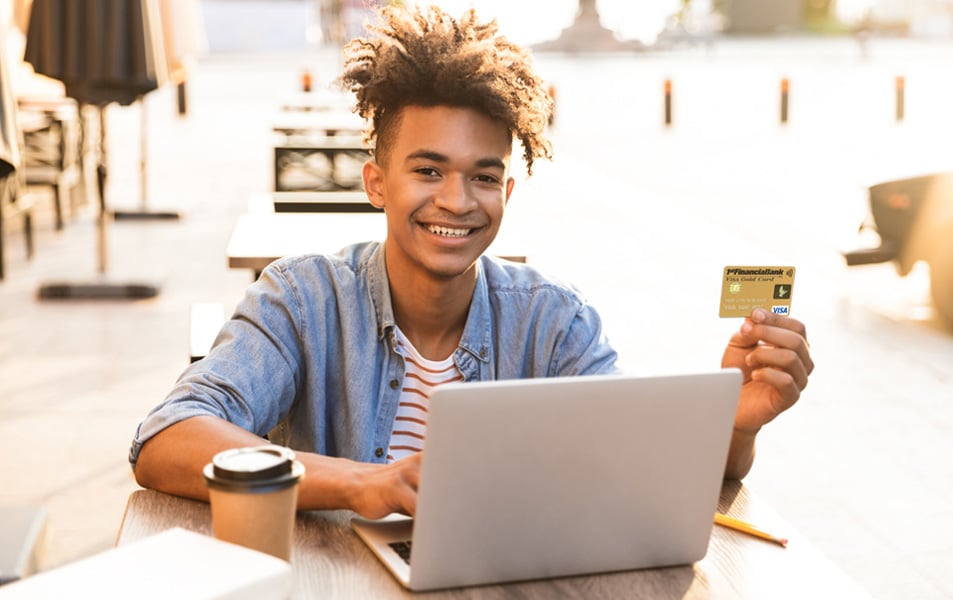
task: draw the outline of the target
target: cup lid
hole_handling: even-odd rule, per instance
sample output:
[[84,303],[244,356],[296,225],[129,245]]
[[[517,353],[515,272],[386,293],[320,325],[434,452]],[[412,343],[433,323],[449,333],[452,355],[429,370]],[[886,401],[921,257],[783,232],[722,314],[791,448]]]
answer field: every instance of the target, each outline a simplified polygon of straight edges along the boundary
[[208,484],[215,487],[228,489],[243,488],[266,488],[275,489],[292,485],[298,481],[303,473],[303,465],[295,459],[294,452],[287,448],[274,445],[258,446],[232,449],[220,452],[214,456],[211,462],[205,466],[203,473]]

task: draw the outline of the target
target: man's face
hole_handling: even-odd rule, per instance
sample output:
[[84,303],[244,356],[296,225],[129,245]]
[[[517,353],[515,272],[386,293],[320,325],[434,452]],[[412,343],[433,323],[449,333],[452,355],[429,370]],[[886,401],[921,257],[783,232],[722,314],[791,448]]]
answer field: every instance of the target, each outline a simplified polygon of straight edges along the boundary
[[364,171],[365,188],[372,203],[385,209],[388,228],[385,253],[391,281],[412,281],[421,276],[437,279],[450,279],[472,271],[475,262],[496,236],[514,182],[509,176],[509,163],[512,144],[510,135],[505,126],[474,110],[465,108],[408,106],[402,109],[397,131],[380,164],[369,162]]

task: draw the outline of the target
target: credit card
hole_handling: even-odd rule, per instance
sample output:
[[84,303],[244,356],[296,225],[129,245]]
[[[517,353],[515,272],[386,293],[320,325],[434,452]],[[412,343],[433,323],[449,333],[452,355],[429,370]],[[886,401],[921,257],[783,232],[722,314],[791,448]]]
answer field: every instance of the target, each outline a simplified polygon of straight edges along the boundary
[[754,308],[760,307],[775,314],[787,316],[790,312],[795,272],[795,267],[752,266],[726,266],[724,270],[720,309],[720,317],[748,317]]

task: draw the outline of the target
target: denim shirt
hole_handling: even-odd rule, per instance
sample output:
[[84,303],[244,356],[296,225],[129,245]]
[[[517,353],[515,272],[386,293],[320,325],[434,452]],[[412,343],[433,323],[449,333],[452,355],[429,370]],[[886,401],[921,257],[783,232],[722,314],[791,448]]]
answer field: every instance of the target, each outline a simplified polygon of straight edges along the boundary
[[[372,242],[349,246],[335,255],[306,255],[274,261],[250,287],[230,320],[225,323],[207,357],[191,365],[181,376],[168,396],[140,422],[128,458],[134,468],[142,444],[166,427],[193,416],[214,415],[291,448],[365,462],[385,462],[404,375],[403,358],[396,352],[395,325],[382,243]],[[546,277],[530,266],[484,256],[478,262],[478,278],[463,333],[453,358],[465,382],[617,372],[616,354],[603,335],[600,317],[575,289]]]

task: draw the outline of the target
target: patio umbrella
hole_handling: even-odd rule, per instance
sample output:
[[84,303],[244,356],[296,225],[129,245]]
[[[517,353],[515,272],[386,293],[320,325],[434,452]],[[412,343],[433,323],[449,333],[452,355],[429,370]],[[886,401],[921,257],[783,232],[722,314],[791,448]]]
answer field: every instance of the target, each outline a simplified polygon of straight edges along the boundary
[[[104,195],[106,173],[105,124],[105,107],[110,104],[128,105],[158,87],[162,75],[156,67],[156,49],[153,30],[145,0],[34,0],[28,28],[24,60],[31,63],[36,72],[62,81],[67,95],[82,105],[92,105],[99,109],[99,150],[97,154],[97,177],[99,201],[99,273],[106,272],[106,239],[107,213]],[[155,296],[159,290],[153,286],[142,284],[113,284],[99,282],[90,284],[53,284],[41,286],[40,298],[138,298]]]
[[24,60],[32,64],[36,72],[64,82],[67,95],[81,103],[102,106],[115,102],[126,106],[159,86],[154,64],[152,32],[147,23],[142,0],[34,0],[28,29]]

